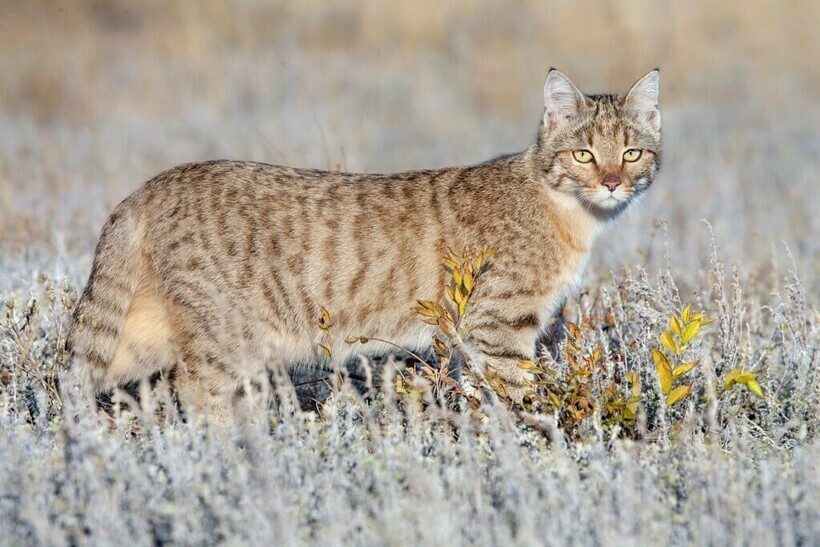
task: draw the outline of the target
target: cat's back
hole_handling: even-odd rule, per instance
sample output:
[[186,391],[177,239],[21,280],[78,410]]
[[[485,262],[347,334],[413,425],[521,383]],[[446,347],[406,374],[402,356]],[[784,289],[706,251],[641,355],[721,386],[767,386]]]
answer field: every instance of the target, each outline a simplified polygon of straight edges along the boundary
[[357,178],[357,175],[310,169],[302,169],[251,161],[229,160],[215,160],[181,164],[160,173],[148,181],[133,194],[150,205],[189,199],[199,202],[213,196],[223,196],[227,201],[240,198],[243,194],[258,197],[268,197],[278,195],[286,196],[311,192],[320,193],[331,183]]
[[280,207],[287,210],[317,203],[343,202],[349,205],[382,205],[403,200],[399,198],[417,199],[437,186],[445,186],[447,180],[452,179],[459,168],[453,167],[434,170],[421,170],[386,174],[331,171],[283,166],[251,161],[215,160],[179,165],[160,173],[140,187],[126,200],[129,207],[141,207],[151,217],[187,210],[206,209],[212,212],[246,206],[252,203],[259,209]]

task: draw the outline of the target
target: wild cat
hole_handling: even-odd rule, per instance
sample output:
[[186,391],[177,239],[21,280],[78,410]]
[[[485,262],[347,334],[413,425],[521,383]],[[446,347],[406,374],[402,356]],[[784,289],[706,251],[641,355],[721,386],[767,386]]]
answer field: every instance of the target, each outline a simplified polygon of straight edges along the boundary
[[[116,207],[102,230],[90,277],[75,312],[68,343],[75,367],[87,372],[99,392],[176,367],[181,400],[209,412],[223,413],[245,380],[266,369],[297,363],[320,363],[318,319],[324,306],[334,317],[334,333],[342,340],[350,335],[384,339],[411,350],[429,347],[433,330],[411,310],[418,299],[444,298],[448,274],[442,263],[448,249],[491,247],[498,250],[473,293],[465,320],[472,328],[465,342],[475,362],[501,379],[512,398],[520,400],[530,379],[519,363],[534,358],[539,332],[582,276],[593,244],[607,226],[650,187],[658,171],[660,149],[659,74],[656,69],[639,80],[626,95],[583,95],[563,73],[551,69],[544,85],[544,109],[536,142],[525,150],[476,165],[392,174],[356,174],[292,168],[245,161],[213,161],[179,166],[154,177]],[[340,360],[362,351],[384,352],[387,347],[373,343],[334,348]]]

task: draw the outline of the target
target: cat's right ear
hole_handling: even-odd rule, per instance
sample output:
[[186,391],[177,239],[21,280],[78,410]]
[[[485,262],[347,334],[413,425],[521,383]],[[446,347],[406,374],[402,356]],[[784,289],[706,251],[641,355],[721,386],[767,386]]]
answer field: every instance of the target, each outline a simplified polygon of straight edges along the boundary
[[555,69],[550,69],[544,87],[544,113],[543,122],[549,133],[567,123],[579,115],[585,101],[584,96],[564,74]]

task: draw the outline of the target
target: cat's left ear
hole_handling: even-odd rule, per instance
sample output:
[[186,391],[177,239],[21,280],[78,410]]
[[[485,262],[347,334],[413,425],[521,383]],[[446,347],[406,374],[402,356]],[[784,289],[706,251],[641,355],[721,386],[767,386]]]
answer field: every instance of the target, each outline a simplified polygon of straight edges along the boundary
[[659,70],[655,69],[636,82],[627,94],[625,100],[625,107],[629,110],[640,120],[648,124],[656,131],[660,130],[661,121],[658,103],[659,93]]

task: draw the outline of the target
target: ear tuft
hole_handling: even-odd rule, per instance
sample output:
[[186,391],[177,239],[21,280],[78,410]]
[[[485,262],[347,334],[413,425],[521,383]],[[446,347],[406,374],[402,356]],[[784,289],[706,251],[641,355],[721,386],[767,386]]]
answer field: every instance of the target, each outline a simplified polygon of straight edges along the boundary
[[656,131],[660,130],[660,115],[658,103],[659,97],[659,69],[654,69],[635,83],[628,93],[625,100],[625,106],[629,110],[640,120],[648,124]]
[[544,124],[550,132],[578,116],[585,102],[583,95],[565,75],[556,69],[550,69],[544,87]]

